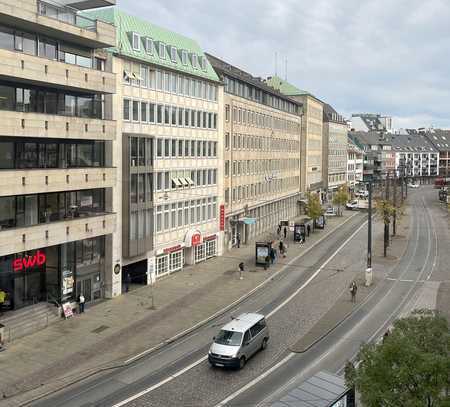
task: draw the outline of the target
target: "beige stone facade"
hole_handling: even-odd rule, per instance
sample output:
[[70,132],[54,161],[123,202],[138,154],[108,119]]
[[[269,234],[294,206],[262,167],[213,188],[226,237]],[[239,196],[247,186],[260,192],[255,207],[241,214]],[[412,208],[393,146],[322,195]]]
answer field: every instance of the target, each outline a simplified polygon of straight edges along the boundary
[[113,25],[82,17],[75,10],[37,0],[0,1],[0,74],[2,78],[0,102],[0,264],[0,289],[7,293],[7,301],[4,308],[12,310],[47,301],[59,304],[69,302],[74,306],[79,295],[83,293],[88,303],[117,295],[121,289],[114,290],[113,275],[112,242],[117,223],[111,198],[116,194],[117,172],[113,165],[112,143],[116,138],[116,125],[107,109],[107,100],[116,90],[116,76],[106,68],[100,48],[115,45],[115,30]]
[[302,175],[302,191],[308,192],[313,191],[318,192],[322,190],[323,186],[323,178],[324,176],[322,166],[323,144],[323,103],[310,94],[292,96],[297,100],[303,104],[302,137],[301,161],[303,165],[301,173]]
[[[224,194],[228,231],[227,244],[236,244],[237,232],[243,242],[271,228],[275,229],[281,220],[289,219],[297,214],[300,188],[300,132],[301,120],[300,116],[279,111],[273,108],[226,93],[225,97],[224,150]],[[245,217],[255,219],[255,223],[246,225],[238,221]]]

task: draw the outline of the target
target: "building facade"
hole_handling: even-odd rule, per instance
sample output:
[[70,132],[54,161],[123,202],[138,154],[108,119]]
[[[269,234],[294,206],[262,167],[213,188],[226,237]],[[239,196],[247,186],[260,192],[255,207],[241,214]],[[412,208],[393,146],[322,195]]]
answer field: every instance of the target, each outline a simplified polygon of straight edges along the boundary
[[342,116],[337,113],[330,105],[325,104],[323,110],[323,144],[322,167],[324,177],[324,188],[327,194],[327,200],[331,201],[335,192],[342,186],[346,184],[347,180],[347,150],[348,148],[347,123]]
[[[79,294],[83,293],[87,303],[116,295],[113,280],[112,245],[116,224],[113,201],[117,176],[113,163],[113,142],[116,138],[116,124],[107,108],[108,101],[116,90],[116,77],[107,66],[103,49],[115,44],[115,29],[111,24],[81,16],[74,9],[35,0],[23,0],[19,2],[1,2],[0,20],[0,118],[2,125],[0,132],[0,287],[7,294],[6,308],[17,309],[41,302],[74,302]],[[93,3],[86,1],[85,6],[95,7]]]
[[302,165],[301,172],[301,180],[302,192],[315,192],[319,193],[321,197],[324,190],[324,179],[325,175],[322,168],[323,158],[323,102],[308,92],[300,89],[276,76],[266,78],[265,82],[270,86],[302,104],[303,108],[302,129],[301,161]]
[[392,117],[388,116],[383,116],[379,114],[361,113],[356,114],[352,114],[351,122],[350,127],[353,131],[372,132],[377,132],[392,133]]
[[363,178],[364,182],[372,181],[377,182],[384,180],[387,176],[387,174],[394,174],[395,169],[396,157],[395,153],[392,148],[392,144],[388,134],[381,132],[367,132],[351,131],[347,134],[351,140],[364,151],[363,172]]
[[363,177],[364,153],[362,149],[353,141],[348,137],[347,152],[347,167],[346,180],[348,187],[351,192],[355,192],[359,184],[363,182],[364,178]]
[[118,203],[121,225],[116,254],[123,267],[122,275],[137,283],[150,283],[161,277],[182,269],[185,265],[198,263],[220,254],[223,234],[220,228],[220,210],[222,203],[222,167],[221,163],[222,145],[222,115],[219,107],[223,102],[223,89],[216,74],[198,44],[190,39],[114,9],[94,11],[95,16],[116,25],[118,45],[110,50],[110,59],[118,80],[118,88],[114,103],[119,121],[118,131],[122,140],[116,147],[120,162],[121,197]]
[[431,144],[438,153],[438,167],[437,174],[445,178],[450,177],[450,130],[431,129],[427,131],[415,132],[417,131],[410,132],[410,136],[414,136],[418,133],[422,134]]
[[229,247],[237,244],[239,240],[245,242],[259,234],[270,229],[275,230],[280,221],[290,219],[299,214],[300,182],[300,148],[301,104],[276,91],[251,75],[211,55],[207,55],[212,65],[224,83],[224,150],[223,154],[225,213],[225,245]]

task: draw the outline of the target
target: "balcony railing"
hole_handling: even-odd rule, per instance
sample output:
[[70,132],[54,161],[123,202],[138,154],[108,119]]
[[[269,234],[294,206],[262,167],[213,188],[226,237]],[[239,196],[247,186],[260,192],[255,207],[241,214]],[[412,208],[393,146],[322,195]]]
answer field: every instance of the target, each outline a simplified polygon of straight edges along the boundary
[[87,30],[95,32],[97,31],[97,21],[81,15],[77,13],[77,11],[67,6],[63,6],[53,2],[49,1],[44,1],[38,0],[37,4],[38,10],[38,14],[48,17],[56,19],[59,21],[67,23],[81,28]]

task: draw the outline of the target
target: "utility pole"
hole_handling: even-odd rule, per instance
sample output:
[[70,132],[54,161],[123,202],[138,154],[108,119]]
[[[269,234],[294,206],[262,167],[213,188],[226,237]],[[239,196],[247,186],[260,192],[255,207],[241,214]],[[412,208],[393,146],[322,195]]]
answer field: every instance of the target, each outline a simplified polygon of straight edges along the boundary
[[371,262],[372,256],[372,181],[369,181],[368,184],[368,235],[367,258],[367,266],[365,274],[365,285],[369,287],[372,283],[372,279],[373,279]]
[[393,195],[394,193],[393,202],[394,209],[393,218],[393,236],[397,235],[396,234],[396,221],[397,201],[397,174],[395,169],[394,174],[394,182]]
[[386,174],[385,187],[385,199],[383,211],[384,233],[384,257],[388,256],[387,255],[387,248],[389,244],[389,215],[387,211],[387,206],[389,203],[389,173],[387,170]]

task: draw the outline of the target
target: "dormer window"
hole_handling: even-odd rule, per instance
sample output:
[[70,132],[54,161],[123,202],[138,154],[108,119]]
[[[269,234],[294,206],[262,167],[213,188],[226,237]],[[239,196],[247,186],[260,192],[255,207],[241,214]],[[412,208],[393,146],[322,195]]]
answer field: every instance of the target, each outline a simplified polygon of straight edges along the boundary
[[132,46],[133,50],[138,51],[140,51],[140,41],[141,39],[139,34],[134,32],[132,34]]
[[153,39],[150,38],[146,38],[145,40],[145,44],[146,52],[151,55],[153,55],[154,50],[154,46]]
[[166,47],[164,43],[160,42],[159,43],[159,51],[158,49],[159,57],[162,59],[166,59]]
[[202,56],[204,57],[201,57],[201,66],[202,70],[206,71],[207,69],[207,62],[206,57]]
[[188,54],[186,50],[182,50],[181,53],[181,60],[183,65],[187,65],[188,63]]
[[177,61],[177,51],[176,47],[172,46],[170,47],[170,51],[171,61],[174,63],[178,62]]
[[198,67],[198,56],[196,54],[192,54],[192,64],[193,68],[197,69]]

